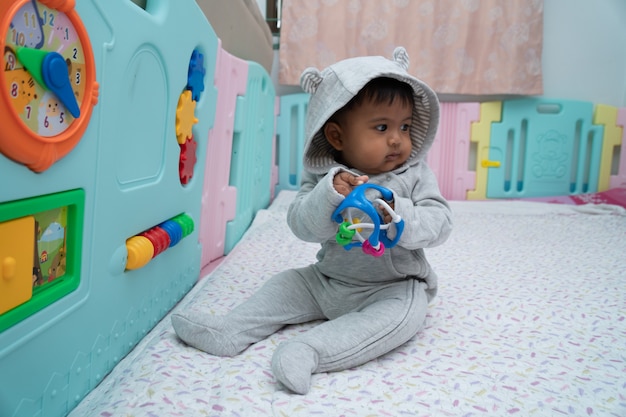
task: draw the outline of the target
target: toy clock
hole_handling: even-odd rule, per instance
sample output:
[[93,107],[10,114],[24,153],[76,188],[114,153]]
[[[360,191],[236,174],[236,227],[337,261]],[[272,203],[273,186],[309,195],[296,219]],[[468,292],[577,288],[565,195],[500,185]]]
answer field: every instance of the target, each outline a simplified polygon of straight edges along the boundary
[[97,103],[98,86],[95,80],[95,68],[92,49],[84,25],[74,8],[76,0],[1,0],[0,5],[0,48],[3,52],[3,63],[0,73],[0,152],[36,172],[44,171],[72,150],[81,138],[89,122],[93,106]]

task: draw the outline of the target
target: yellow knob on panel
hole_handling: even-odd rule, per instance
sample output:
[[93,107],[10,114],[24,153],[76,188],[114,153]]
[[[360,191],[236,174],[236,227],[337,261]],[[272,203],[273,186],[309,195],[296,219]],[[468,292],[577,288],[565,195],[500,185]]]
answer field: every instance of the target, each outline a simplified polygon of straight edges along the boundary
[[16,259],[12,257],[7,257],[3,259],[1,267],[2,269],[2,278],[8,280],[12,279],[16,276],[17,263]]
[[481,161],[481,166],[484,168],[499,168],[501,165],[500,161],[484,160]]

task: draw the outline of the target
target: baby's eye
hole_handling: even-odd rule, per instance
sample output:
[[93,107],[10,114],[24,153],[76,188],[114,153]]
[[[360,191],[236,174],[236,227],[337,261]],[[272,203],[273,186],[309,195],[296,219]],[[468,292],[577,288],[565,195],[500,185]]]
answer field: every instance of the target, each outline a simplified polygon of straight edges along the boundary
[[405,124],[401,126],[401,130],[404,131],[409,131],[410,129],[410,124]]
[[381,132],[383,132],[387,130],[387,125],[383,124],[375,126],[375,129]]

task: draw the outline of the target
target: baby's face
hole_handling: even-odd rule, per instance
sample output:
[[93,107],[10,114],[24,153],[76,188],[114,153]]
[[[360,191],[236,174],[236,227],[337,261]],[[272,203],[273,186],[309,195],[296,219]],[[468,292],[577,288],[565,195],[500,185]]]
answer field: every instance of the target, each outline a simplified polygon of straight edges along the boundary
[[345,164],[366,174],[373,175],[391,171],[403,165],[409,158],[412,145],[410,135],[410,131],[412,120],[412,106],[397,98],[391,103],[377,103],[367,100],[347,113],[341,124],[341,147],[340,151]]

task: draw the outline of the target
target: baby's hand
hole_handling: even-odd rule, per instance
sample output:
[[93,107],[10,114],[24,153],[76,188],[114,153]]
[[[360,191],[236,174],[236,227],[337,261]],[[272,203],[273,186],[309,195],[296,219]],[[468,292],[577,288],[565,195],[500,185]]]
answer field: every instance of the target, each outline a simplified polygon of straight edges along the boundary
[[[381,211],[383,216],[383,220],[384,224],[391,223],[393,219],[391,215],[381,206],[379,208]],[[386,201],[389,206],[390,206],[392,210],[395,210],[395,205],[393,200],[389,201]]]
[[336,191],[344,196],[348,196],[356,186],[360,185],[368,181],[369,177],[365,175],[361,176],[356,176],[346,171],[342,171],[335,175],[333,181],[333,185]]

